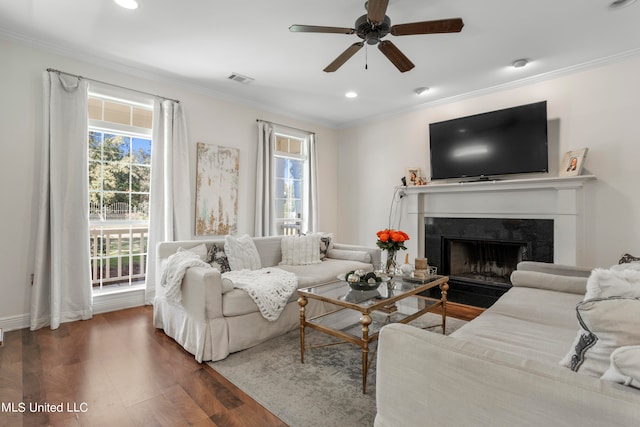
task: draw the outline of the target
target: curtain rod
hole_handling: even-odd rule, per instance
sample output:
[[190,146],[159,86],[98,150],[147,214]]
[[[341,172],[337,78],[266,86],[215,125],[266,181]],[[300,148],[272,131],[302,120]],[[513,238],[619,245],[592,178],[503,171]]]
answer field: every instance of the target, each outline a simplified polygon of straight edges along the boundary
[[260,119],[256,119],[256,122],[261,122],[270,123],[270,124],[291,129],[294,130],[299,131],[313,135],[315,135],[315,132],[311,132],[307,130],[297,128],[272,122],[270,121]]
[[50,68],[47,68],[46,71],[49,72],[53,72],[90,81],[118,88],[143,94],[148,95],[166,100],[173,101],[180,104],[180,101],[175,99],[169,98],[162,96],[142,91],[121,86],[90,78],[58,70]]

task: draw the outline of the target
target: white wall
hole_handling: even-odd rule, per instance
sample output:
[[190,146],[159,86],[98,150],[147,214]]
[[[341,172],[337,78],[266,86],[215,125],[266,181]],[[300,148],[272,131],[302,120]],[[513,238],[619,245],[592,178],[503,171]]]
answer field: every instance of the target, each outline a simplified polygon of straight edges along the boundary
[[180,100],[186,112],[193,165],[191,182],[195,183],[195,144],[201,142],[240,148],[240,163],[238,233],[254,234],[254,197],[257,133],[256,119],[270,120],[280,124],[308,130],[317,134],[320,178],[319,200],[320,204],[319,222],[322,230],[337,231],[337,177],[335,161],[337,154],[337,138],[335,130],[250,107],[220,100],[158,77],[130,70],[126,72],[116,71],[48,52],[16,42],[0,39],[0,55],[2,62],[0,69],[0,125],[2,141],[0,145],[0,196],[1,210],[0,233],[2,240],[0,247],[0,326],[9,329],[26,326],[25,321],[29,313],[34,232],[33,208],[33,190],[38,168],[37,158],[41,139],[42,111],[42,91],[41,74],[47,68],[53,68],[107,82]]
[[394,186],[398,185],[406,167],[418,166],[428,175],[428,124],[432,122],[546,99],[553,128],[559,128],[558,147],[552,154],[558,157],[567,150],[590,147],[585,169],[599,178],[589,189],[591,193],[587,208],[587,263],[604,267],[613,264],[624,251],[640,255],[640,198],[636,189],[640,180],[638,130],[637,122],[640,117],[640,58],[635,58],[558,78],[446,104],[421,108],[338,131],[247,106],[224,101],[159,77],[129,70],[117,71],[6,40],[0,40],[0,95],[0,127],[2,138],[0,146],[0,231],[3,243],[0,247],[0,327],[19,325],[28,317],[34,236],[33,189],[38,166],[36,162],[41,137],[42,95],[41,72],[49,67],[181,100],[186,111],[193,160],[195,164],[195,143],[202,142],[237,147],[240,151],[239,233],[253,233],[256,124],[258,118],[316,132],[319,141],[320,195],[320,227],[325,231],[335,231],[340,242],[374,245],[376,231],[387,226]]
[[[589,147],[584,173],[596,174],[597,181],[587,186],[586,229],[586,264],[596,266],[608,266],[615,263],[624,252],[640,255],[640,200],[638,188],[640,181],[640,146],[638,124],[640,116],[640,58],[637,57],[556,78],[445,104],[428,106],[409,112],[382,118],[339,131],[338,171],[341,184],[339,196],[340,212],[339,232],[344,240],[360,244],[375,244],[375,231],[387,226],[394,186],[398,185],[406,167],[419,167],[429,176],[428,123],[547,99],[551,133],[556,133],[550,165],[555,176],[560,156],[567,151],[584,147]],[[406,215],[401,215],[400,229],[407,222]],[[394,220],[391,225],[398,228],[398,221]],[[409,254],[411,260],[417,254]]]

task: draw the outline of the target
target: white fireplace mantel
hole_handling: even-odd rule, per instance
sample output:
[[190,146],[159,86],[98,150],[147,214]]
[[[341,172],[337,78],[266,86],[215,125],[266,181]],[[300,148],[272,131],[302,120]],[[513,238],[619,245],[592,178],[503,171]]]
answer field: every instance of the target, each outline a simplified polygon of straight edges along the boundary
[[403,227],[410,236],[418,236],[405,243],[410,253],[423,257],[424,253],[425,230],[424,225],[425,217],[503,218],[554,219],[554,262],[563,264],[576,265],[584,262],[584,238],[585,188],[588,182],[597,179],[592,174],[583,176],[522,179],[470,182],[431,184],[423,186],[404,187],[407,218],[407,225]]

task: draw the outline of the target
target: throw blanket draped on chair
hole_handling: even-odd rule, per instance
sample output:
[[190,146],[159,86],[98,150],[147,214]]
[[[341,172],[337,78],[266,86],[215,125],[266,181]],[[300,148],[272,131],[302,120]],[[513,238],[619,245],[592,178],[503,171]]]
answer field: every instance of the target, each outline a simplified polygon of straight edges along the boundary
[[297,277],[293,273],[274,267],[268,267],[256,270],[239,270],[222,273],[222,278],[232,281],[234,287],[246,291],[256,304],[264,318],[270,321],[277,320],[292,294],[296,291],[298,282]]
[[182,302],[181,286],[182,280],[188,268],[193,266],[212,267],[201,259],[198,255],[190,251],[185,250],[179,251],[169,257],[161,279],[161,286],[165,287],[165,297],[169,302],[178,303]]

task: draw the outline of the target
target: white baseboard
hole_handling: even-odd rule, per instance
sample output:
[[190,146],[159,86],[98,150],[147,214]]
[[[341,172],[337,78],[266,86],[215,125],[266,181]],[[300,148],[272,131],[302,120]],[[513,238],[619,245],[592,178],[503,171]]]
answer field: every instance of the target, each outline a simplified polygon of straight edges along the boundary
[[[124,292],[110,293],[93,296],[93,314],[98,314],[146,305],[145,304],[145,293],[144,289],[141,289]],[[30,327],[30,316],[27,312],[26,314],[0,318],[0,327],[5,332],[28,328]]]
[[145,305],[145,293],[144,289],[130,290],[132,291],[94,295],[92,307],[93,309],[93,314],[97,314],[131,308]]
[[0,326],[5,332],[27,328],[30,326],[30,318],[29,314],[22,314],[22,315],[0,318]]

